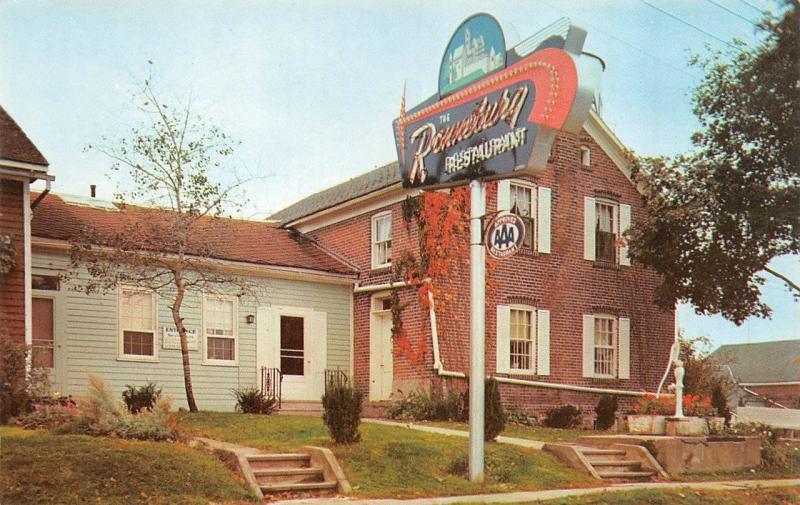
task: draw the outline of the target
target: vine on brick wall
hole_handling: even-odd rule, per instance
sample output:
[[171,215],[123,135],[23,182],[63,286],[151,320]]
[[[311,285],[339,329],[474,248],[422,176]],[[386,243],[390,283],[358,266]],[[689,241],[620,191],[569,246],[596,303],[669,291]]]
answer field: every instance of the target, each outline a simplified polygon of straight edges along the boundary
[[2,234],[0,237],[0,275],[5,275],[13,269],[16,263],[16,250],[14,247],[12,236],[7,234]]

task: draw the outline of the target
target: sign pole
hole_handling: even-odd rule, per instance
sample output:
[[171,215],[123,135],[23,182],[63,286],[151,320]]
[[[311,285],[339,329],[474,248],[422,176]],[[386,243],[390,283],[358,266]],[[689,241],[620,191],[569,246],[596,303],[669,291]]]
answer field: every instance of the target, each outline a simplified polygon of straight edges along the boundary
[[470,249],[471,283],[470,292],[471,306],[470,319],[471,323],[470,344],[471,356],[470,360],[469,401],[470,410],[469,415],[470,426],[469,437],[469,479],[474,482],[484,482],[484,420],[485,358],[485,252],[483,242],[482,220],[486,209],[486,182],[473,179],[470,184],[471,192],[471,202],[470,225],[471,245]]

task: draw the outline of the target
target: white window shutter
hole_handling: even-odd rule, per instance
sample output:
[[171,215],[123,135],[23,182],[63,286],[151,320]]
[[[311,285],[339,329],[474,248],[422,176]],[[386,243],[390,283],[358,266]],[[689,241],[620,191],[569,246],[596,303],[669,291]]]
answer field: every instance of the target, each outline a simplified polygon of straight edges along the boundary
[[496,334],[497,348],[497,373],[508,373],[510,369],[510,306],[497,305],[497,330]]
[[[631,209],[630,205],[624,204],[620,204],[619,209],[619,236],[622,241],[624,241],[624,233],[630,228],[631,222]],[[628,254],[628,249],[627,242],[624,242],[624,245],[620,246],[619,251],[619,261],[620,265],[629,266],[631,265],[630,258]]]
[[511,211],[511,201],[510,180],[505,179],[498,182],[497,205],[497,211]]
[[538,310],[537,325],[537,363],[538,375],[550,375],[550,314],[549,310]]
[[280,368],[278,344],[279,340],[279,322],[276,316],[276,312],[268,306],[257,307],[256,316],[256,351],[257,367],[256,365],[257,384],[260,384],[261,376],[261,367],[274,368]]
[[583,377],[594,377],[594,315],[583,315]]
[[551,189],[539,186],[538,189],[537,209],[538,241],[538,252],[550,254],[551,250]]
[[630,319],[626,318],[619,318],[618,323],[619,334],[618,337],[618,352],[619,356],[618,361],[618,377],[621,379],[630,379]]
[[584,202],[584,259],[592,261],[596,260],[595,253],[595,239],[596,217],[596,202],[595,198],[589,197],[585,197]]
[[324,372],[327,367],[327,342],[328,338],[327,331],[327,312],[313,311],[311,318],[311,342],[307,351],[306,357],[311,359],[311,374],[312,378],[311,391],[316,397],[321,397],[324,392]]

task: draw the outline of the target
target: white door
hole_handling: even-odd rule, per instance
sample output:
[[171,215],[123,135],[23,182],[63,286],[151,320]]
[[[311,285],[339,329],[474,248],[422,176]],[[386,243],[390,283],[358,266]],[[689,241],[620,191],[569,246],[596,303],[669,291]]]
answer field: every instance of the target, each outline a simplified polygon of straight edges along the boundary
[[379,310],[372,313],[370,335],[370,392],[369,397],[370,401],[379,401],[388,400],[392,392],[393,372],[393,358],[392,353],[393,349],[392,332],[392,318],[390,310]]
[[327,358],[327,313],[305,308],[281,307],[258,308],[260,317],[257,330],[259,363],[258,373],[261,374],[261,367],[279,368],[282,374],[281,397],[286,400],[298,400],[319,401],[324,391],[324,374]]

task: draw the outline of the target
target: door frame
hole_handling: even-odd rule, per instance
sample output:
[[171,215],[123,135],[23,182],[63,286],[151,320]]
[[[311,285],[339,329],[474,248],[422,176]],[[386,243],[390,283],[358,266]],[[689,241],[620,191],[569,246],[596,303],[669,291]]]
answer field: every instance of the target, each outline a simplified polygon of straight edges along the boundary
[[[382,328],[383,320],[388,317],[391,322],[391,309],[384,309],[382,306],[384,301],[390,297],[390,291],[384,291],[372,295],[370,300],[369,355],[369,401],[384,401],[389,399],[391,395],[394,376],[393,369],[393,344],[390,337],[389,342],[385,342],[389,345],[389,363],[382,363],[385,353],[383,345],[380,349],[376,349],[374,344],[379,337],[377,333],[382,332]],[[385,366],[389,367],[388,374],[390,377],[388,389],[390,395],[384,395],[383,390],[385,387],[383,383],[386,373],[381,373],[380,384],[380,390],[376,389],[379,386],[374,381],[373,375],[381,363]],[[372,360],[381,360],[375,362]]]
[[[54,366],[51,373],[48,374],[50,385],[50,389],[53,394],[58,393],[64,396],[65,359],[66,347],[65,336],[63,333],[63,324],[64,319],[62,315],[63,306],[61,292],[60,290],[45,290],[31,289],[31,300],[35,298],[48,299],[53,300],[53,334]],[[31,301],[31,310],[33,305]]]

